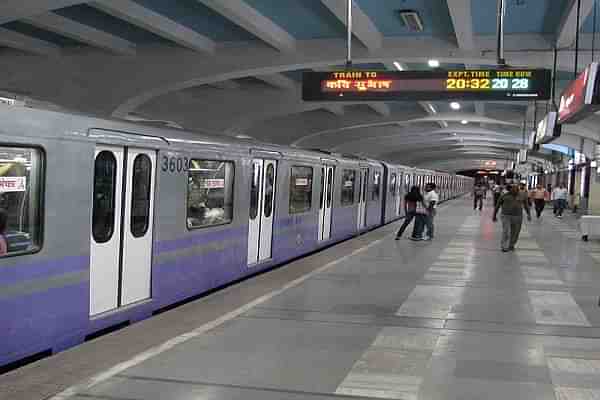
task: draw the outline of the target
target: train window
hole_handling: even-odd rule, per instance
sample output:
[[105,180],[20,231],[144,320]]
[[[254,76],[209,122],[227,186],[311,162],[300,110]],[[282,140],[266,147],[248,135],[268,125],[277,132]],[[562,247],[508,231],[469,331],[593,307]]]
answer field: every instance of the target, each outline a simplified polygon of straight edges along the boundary
[[393,197],[396,193],[397,177],[397,176],[394,172],[392,175],[391,173],[390,186],[390,192],[392,195]]
[[42,233],[42,211],[41,207],[42,191],[42,175],[43,155],[41,151],[33,148],[7,147],[0,147],[0,257],[27,253],[37,251],[41,247]]
[[270,163],[267,167],[265,178],[264,214],[267,219],[271,216],[273,209],[274,192],[275,174],[274,164]]
[[333,171],[333,167],[329,169],[327,178],[328,184],[327,203],[327,207],[330,208],[332,204],[333,192],[333,184],[334,180]]
[[152,167],[152,162],[146,154],[140,154],[136,156],[133,165],[132,188],[131,221],[130,222],[132,235],[137,238],[145,235],[148,229],[150,222],[151,183]]
[[113,235],[115,219],[115,193],[117,162],[113,153],[109,151],[101,151],[96,157],[94,167],[93,197],[92,216],[92,234],[93,238],[96,243],[105,243],[109,241]]
[[319,209],[321,209],[323,208],[323,204],[325,183],[325,168],[321,168],[321,187],[320,194]]
[[257,163],[253,163],[253,167],[251,183],[250,196],[250,205],[249,216],[251,220],[254,220],[258,214],[260,190],[260,186],[261,166]]
[[312,191],[313,169],[312,167],[296,166],[291,166],[290,185],[289,213],[294,214],[306,212],[311,209],[312,197]]
[[381,173],[379,172],[374,172],[373,179],[372,191],[371,200],[374,201],[378,201],[380,196],[381,182]]
[[[188,175],[187,218],[187,225],[189,229],[200,228],[231,223],[233,219],[233,211],[234,199],[233,195],[235,170],[233,162],[227,161],[201,160],[191,159]],[[258,190],[260,167],[255,166],[252,184],[257,188],[251,192],[251,200],[250,215],[254,214],[254,218],[258,213]],[[254,192],[257,194],[256,199],[252,199]]]
[[348,170],[344,169],[342,176],[341,201],[341,205],[345,206],[346,205],[350,205],[354,204],[355,187],[356,171],[352,170]]

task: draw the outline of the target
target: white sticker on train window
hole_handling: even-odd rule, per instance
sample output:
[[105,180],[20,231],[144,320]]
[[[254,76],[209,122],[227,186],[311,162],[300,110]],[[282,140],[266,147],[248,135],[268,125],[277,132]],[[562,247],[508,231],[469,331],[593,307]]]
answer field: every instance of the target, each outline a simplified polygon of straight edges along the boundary
[[22,192],[26,191],[26,177],[0,177],[0,193],[15,192]]
[[224,188],[225,184],[225,180],[223,179],[201,179],[199,183],[200,188],[207,189],[215,189]]
[[344,182],[344,187],[352,187],[354,182],[350,180]]
[[308,178],[296,178],[295,182],[295,186],[308,186]]

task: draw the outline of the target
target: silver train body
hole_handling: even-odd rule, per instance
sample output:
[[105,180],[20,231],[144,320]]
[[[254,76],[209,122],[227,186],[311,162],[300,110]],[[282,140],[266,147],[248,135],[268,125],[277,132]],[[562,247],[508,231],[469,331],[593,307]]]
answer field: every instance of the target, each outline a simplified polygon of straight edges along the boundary
[[5,367],[63,350],[115,328],[141,320],[184,301],[403,217],[403,198],[409,186],[435,182],[444,201],[466,192],[472,186],[468,178],[381,162],[189,132],[135,125],[127,123],[18,107],[0,106],[0,206],[7,217],[6,231],[1,232],[9,248],[0,260],[0,365]]

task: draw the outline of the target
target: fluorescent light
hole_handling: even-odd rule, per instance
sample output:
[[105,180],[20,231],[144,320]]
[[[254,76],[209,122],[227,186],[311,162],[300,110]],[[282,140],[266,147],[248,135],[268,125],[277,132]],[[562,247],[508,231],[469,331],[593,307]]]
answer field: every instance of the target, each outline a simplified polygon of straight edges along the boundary
[[436,108],[430,103],[427,103],[427,105],[430,110],[433,114],[436,114],[437,112]]
[[394,60],[393,64],[399,71],[403,71],[404,69],[404,68],[399,62],[395,61]]
[[461,108],[460,103],[456,102],[452,102],[451,101],[450,106],[453,110],[459,110]]
[[434,59],[430,59],[429,61],[428,59],[428,65],[433,68],[436,68],[440,66],[440,62],[438,60]]
[[465,125],[469,123],[468,122],[467,120],[463,120],[462,119],[461,124]]

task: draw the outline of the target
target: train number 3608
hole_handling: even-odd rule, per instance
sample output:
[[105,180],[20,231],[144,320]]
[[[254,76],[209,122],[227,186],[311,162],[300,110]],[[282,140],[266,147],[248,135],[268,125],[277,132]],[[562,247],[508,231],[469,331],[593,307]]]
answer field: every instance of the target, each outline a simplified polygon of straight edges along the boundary
[[161,165],[161,169],[163,172],[178,173],[187,172],[189,169],[190,159],[186,157],[174,157],[162,156]]

